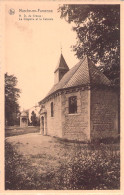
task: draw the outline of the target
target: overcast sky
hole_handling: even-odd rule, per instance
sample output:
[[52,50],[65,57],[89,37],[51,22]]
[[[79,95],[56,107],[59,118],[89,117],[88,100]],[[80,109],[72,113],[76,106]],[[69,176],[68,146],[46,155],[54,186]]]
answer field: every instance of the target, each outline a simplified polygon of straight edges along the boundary
[[[63,55],[69,67],[70,68],[74,66],[78,61],[74,53],[70,47],[76,43],[76,33],[72,31],[72,26],[64,20],[60,19],[60,13],[57,12],[58,5],[53,3],[34,2],[36,4],[23,4],[18,2],[18,4],[8,5],[6,7],[6,36],[6,47],[5,55],[6,53],[5,64],[5,71],[16,76],[18,80],[18,88],[20,88],[22,92],[19,102],[21,109],[26,109],[30,108],[35,105],[38,101],[42,100],[48,92],[54,83],[54,71],[59,59],[61,52],[61,45]],[[25,13],[19,12],[19,9],[42,9],[53,10],[53,13],[44,13],[41,15],[45,18],[53,18],[53,20],[47,21],[42,20],[40,21],[19,21],[19,14],[23,15]],[[15,9],[15,14],[10,16],[9,11],[10,7],[11,8]],[[34,15],[39,15],[38,13],[34,13]]]

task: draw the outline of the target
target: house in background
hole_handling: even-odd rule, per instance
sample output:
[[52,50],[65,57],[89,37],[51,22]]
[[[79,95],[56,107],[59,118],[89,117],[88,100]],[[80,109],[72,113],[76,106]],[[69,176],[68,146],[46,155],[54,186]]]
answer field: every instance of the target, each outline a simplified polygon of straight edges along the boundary
[[45,98],[41,101],[39,103],[41,107],[40,118],[40,123],[41,133],[44,135],[49,135],[71,140],[88,141],[109,137],[116,137],[118,134],[118,96],[115,89],[111,85],[110,80],[101,72],[97,68],[90,59],[86,56],[77,64],[72,68],[70,70],[66,63],[62,54],[61,53],[60,59],[58,65],[55,70],[54,74],[55,78],[54,85]]
[[28,127],[28,113],[25,111],[23,111],[20,116],[20,127]]
[[20,119],[20,127],[27,127],[29,124],[29,126],[34,125],[32,121],[32,114],[35,114],[35,118],[36,122],[35,120],[35,126],[39,126],[39,121],[40,113],[39,115],[40,109],[41,109],[39,105],[36,105],[32,107],[31,108],[21,112]]

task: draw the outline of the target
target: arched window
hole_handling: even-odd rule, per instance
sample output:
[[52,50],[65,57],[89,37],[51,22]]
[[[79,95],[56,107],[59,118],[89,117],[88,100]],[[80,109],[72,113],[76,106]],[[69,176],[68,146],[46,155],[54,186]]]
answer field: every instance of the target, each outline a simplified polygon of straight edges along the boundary
[[69,98],[69,114],[73,113],[77,113],[77,97],[76,96],[72,96],[70,97]]
[[51,117],[55,116],[54,115],[54,114],[53,101],[52,103],[51,101]]
[[24,118],[23,116],[22,121],[22,122],[26,123],[27,122],[27,118]]

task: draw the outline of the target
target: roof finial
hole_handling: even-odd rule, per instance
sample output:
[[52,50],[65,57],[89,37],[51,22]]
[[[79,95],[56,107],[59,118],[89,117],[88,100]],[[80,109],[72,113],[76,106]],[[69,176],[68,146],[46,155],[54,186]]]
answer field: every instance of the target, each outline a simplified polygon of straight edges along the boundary
[[60,43],[61,55],[62,53],[62,44]]

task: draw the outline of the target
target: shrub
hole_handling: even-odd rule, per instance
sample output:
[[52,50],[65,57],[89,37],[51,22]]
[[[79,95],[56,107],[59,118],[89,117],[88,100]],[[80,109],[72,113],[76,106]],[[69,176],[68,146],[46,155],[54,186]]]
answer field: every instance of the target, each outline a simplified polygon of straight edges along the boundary
[[118,153],[114,153],[112,150],[108,151],[104,150],[94,150],[90,151],[86,149],[86,150],[82,152],[78,150],[78,152],[76,151],[73,157],[68,164],[61,164],[60,168],[56,174],[56,189],[85,190],[94,190],[98,189],[102,190],[119,189],[120,187],[120,160],[119,155]]
[[[6,189],[17,190],[32,190],[36,189],[43,190],[47,189],[58,190],[114,190],[120,188],[120,157],[119,148],[117,144],[112,144],[106,145],[102,143],[98,145],[92,144],[83,144],[75,143],[68,148],[64,144],[64,158],[58,158],[60,166],[42,172],[40,166],[39,168],[32,166],[31,161],[25,159],[22,155],[18,155],[14,148],[8,143],[6,143],[5,155],[6,159],[5,175],[6,183]],[[33,155],[28,159],[39,159],[43,162],[43,158],[46,158],[47,154],[43,153],[45,154]]]

